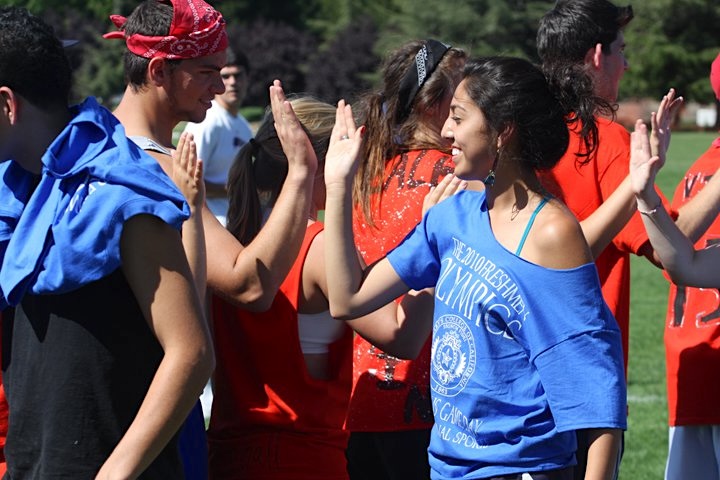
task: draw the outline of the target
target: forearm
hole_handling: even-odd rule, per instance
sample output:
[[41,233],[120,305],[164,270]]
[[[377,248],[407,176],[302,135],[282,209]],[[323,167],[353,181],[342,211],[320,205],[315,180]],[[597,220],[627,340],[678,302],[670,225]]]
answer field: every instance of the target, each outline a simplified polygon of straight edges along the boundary
[[589,443],[585,480],[613,480],[616,468],[622,441],[622,430],[618,429],[592,429],[588,431]]
[[636,202],[631,187],[629,175],[618,187],[600,206],[596,211],[580,223],[585,237],[595,259],[601,254],[628,222],[636,210]]
[[182,227],[182,241],[192,275],[196,291],[201,305],[205,305],[206,290],[207,284],[207,261],[206,246],[202,212],[191,208],[191,215],[189,219],[185,221]]
[[269,219],[251,243],[244,247],[230,234],[222,228],[207,209],[203,210],[208,246],[208,285],[229,300],[251,310],[262,311],[270,307],[280,285],[285,278],[297,256],[306,230],[312,194],[313,174],[308,173],[293,176],[289,175],[277,200]]
[[694,256],[694,248],[690,241],[680,230],[662,204],[658,196],[643,198],[637,197],[638,210],[645,213],[641,213],[642,220],[653,248],[654,254],[674,281],[682,277],[684,269],[691,268]]
[[181,427],[198,398],[212,371],[213,362],[211,350],[198,350],[193,354],[185,349],[178,349],[166,353],[157,371],[144,400],[134,420],[98,473],[97,479],[136,478],[147,468]]
[[693,244],[702,236],[714,221],[720,212],[720,175],[714,174],[705,186],[694,196],[678,210],[678,215],[675,222],[679,229],[687,236]]
[[332,187],[328,186],[327,193],[325,216],[325,263],[327,271],[328,285],[328,296],[331,314],[337,318],[353,318],[354,309],[351,304],[352,294],[358,291],[362,279],[363,271],[353,240],[351,188],[349,181]]
[[347,322],[362,337],[385,352],[402,359],[416,359],[432,330],[433,314],[433,288],[418,292],[412,291],[405,295],[399,304],[394,302],[369,315]]

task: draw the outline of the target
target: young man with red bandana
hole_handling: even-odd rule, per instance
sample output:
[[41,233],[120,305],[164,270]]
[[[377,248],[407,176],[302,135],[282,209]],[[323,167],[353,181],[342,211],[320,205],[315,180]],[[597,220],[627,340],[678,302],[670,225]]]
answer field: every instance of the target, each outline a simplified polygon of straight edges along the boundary
[[[106,38],[123,40],[127,47],[124,57],[126,90],[114,113],[123,125],[129,137],[156,159],[168,175],[172,175],[173,130],[181,121],[202,122],[215,97],[225,91],[221,71],[226,65],[228,43],[223,16],[203,0],[146,0],[137,7],[128,18],[114,15],[110,18],[120,30],[106,34]],[[304,237],[317,162],[314,155],[304,155],[312,148],[303,144],[296,149],[300,154],[288,155],[288,175],[272,213],[261,231],[249,245],[244,246],[220,224],[208,207],[200,202],[190,202],[191,217],[183,226],[183,242],[198,290],[204,298],[206,286],[224,298],[245,308],[260,311],[268,309],[298,254]],[[207,478],[207,460],[202,411],[196,408],[186,424],[181,441],[187,478]],[[284,115],[278,121],[279,134],[296,122],[278,81],[270,89],[271,101],[282,105]],[[307,139],[303,137],[298,140],[307,143]]]

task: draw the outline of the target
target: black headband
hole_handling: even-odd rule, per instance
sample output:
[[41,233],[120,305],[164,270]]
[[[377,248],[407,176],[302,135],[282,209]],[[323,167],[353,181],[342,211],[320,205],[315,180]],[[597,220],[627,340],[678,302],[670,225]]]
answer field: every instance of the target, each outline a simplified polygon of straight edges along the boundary
[[451,47],[433,39],[427,39],[416,55],[413,64],[402,80],[398,94],[399,98],[398,104],[403,118],[410,112],[411,106],[419,90],[434,71],[442,59],[445,54]]

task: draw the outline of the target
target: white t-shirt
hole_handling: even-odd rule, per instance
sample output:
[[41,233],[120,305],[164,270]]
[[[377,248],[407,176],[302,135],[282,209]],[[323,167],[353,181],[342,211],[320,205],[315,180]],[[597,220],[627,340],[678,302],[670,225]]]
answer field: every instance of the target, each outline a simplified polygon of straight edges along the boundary
[[[240,148],[252,138],[253,133],[250,125],[242,115],[234,116],[214,100],[205,118],[200,124],[190,122],[186,125],[185,131],[192,133],[197,147],[198,157],[204,161],[204,174],[206,182],[224,185],[227,181],[228,172]],[[224,198],[208,198],[206,203],[223,224],[227,210],[228,200]]]

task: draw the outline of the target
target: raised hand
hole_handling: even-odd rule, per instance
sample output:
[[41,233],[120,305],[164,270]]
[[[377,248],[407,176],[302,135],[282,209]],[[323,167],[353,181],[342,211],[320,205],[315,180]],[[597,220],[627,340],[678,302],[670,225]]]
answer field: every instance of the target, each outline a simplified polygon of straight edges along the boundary
[[188,203],[192,211],[201,209],[205,200],[205,188],[203,176],[203,163],[201,159],[197,158],[197,153],[196,146],[191,133],[185,132],[181,134],[177,147],[172,153],[172,179],[183,195]]
[[271,107],[276,131],[284,152],[288,160],[289,173],[292,169],[304,169],[304,173],[314,174],[317,169],[318,162],[310,140],[296,116],[291,104],[286,98],[280,80],[275,80],[269,88]]
[[638,198],[643,200],[649,204],[656,204],[659,199],[654,187],[655,179],[657,172],[663,166],[660,157],[652,154],[646,126],[641,120],[636,120],[635,128],[631,135],[631,148],[630,165],[631,187],[633,192]]
[[331,134],[330,142],[325,162],[325,181],[328,186],[335,183],[346,184],[351,183],[358,166],[358,156],[362,142],[364,127],[356,128],[351,106],[340,100],[337,104],[335,125]]
[[422,212],[424,216],[428,209],[455,194],[467,188],[467,181],[462,180],[453,174],[450,174],[445,176],[441,182],[436,186],[431,188],[427,195],[424,198]]
[[651,113],[651,128],[652,126],[650,141],[651,155],[659,157],[662,167],[666,160],[666,153],[669,146],[671,134],[671,126],[683,102],[683,97],[675,97],[676,91],[671,88],[661,101],[657,112]]

